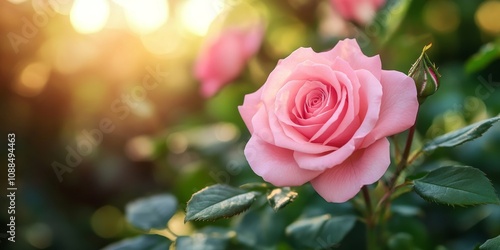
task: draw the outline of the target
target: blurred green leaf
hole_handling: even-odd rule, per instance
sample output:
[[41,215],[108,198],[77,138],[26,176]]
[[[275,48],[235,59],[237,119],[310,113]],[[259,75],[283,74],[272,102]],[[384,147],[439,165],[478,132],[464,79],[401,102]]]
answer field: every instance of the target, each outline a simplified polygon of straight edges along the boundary
[[388,242],[388,246],[390,250],[408,250],[417,249],[413,241],[413,237],[410,234],[406,233],[398,233],[389,238]]
[[356,219],[355,217],[350,215],[344,216],[332,217],[327,214],[321,216],[299,220],[293,223],[286,228],[286,233],[292,240],[294,242],[300,246],[318,249],[324,249],[329,248],[341,242],[341,241],[354,226]]
[[480,250],[496,250],[500,249],[500,235],[496,237],[488,240],[480,246],[479,247]]
[[181,236],[176,239],[175,244],[175,249],[178,250],[223,250],[227,248],[228,243],[228,239],[226,238],[211,237],[205,234],[197,233],[190,236]]
[[185,221],[198,220],[214,220],[225,217],[231,217],[244,211],[250,207],[255,200],[256,197],[262,193],[252,191],[248,192],[248,191],[220,184],[216,184],[205,188],[195,193],[188,202],[187,205]]
[[233,230],[226,228],[222,227],[208,226],[201,229],[196,232],[201,233],[207,235],[211,237],[220,238],[229,239],[233,238],[236,234],[237,233]]
[[270,205],[273,209],[275,211],[277,211],[290,203],[294,201],[294,200],[298,195],[298,193],[293,191],[288,187],[283,187],[285,188],[279,188],[273,189],[269,195],[268,194],[267,199]]
[[495,42],[491,42],[486,44],[482,46],[478,52],[468,59],[465,65],[465,71],[468,73],[473,73],[481,70],[486,67],[495,60],[500,58],[500,39]]
[[470,125],[465,127],[435,138],[431,141],[426,143],[423,148],[423,151],[431,151],[438,148],[443,147],[454,147],[464,143],[482,136],[494,123],[500,120],[500,117],[494,117]]
[[378,12],[371,25],[367,29],[368,32],[374,32],[376,36],[380,38],[381,44],[383,44],[388,41],[400,25],[406,15],[411,2],[411,0],[388,0],[383,8]]
[[103,250],[163,250],[168,249],[171,244],[171,241],[165,237],[158,235],[148,234],[150,235],[143,235],[135,237],[136,238],[127,239],[114,243],[104,248]]
[[415,190],[420,196],[426,200],[449,205],[458,205],[463,206],[484,204],[488,203],[493,204],[499,204],[498,198],[492,185],[483,172],[476,168],[465,166],[445,166],[430,172],[424,177],[414,181],[414,186]]
[[273,249],[283,238],[286,224],[283,213],[276,213],[268,206],[260,207],[262,208],[250,210],[241,217],[239,217],[236,224],[237,241],[251,249]]
[[170,219],[175,213],[177,208],[177,199],[173,195],[167,194],[162,194],[136,200],[126,205],[126,217],[129,222],[136,227],[143,230],[148,231],[151,229],[162,229],[166,228],[167,223]]
[[253,183],[246,183],[240,186],[240,188],[245,189],[256,191],[265,191],[274,187],[267,183],[261,183],[255,182]]

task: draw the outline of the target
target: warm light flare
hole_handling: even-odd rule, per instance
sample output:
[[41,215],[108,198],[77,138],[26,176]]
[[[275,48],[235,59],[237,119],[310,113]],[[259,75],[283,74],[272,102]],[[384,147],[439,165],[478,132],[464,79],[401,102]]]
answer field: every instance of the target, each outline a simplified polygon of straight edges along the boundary
[[71,9],[70,16],[71,23],[77,32],[84,34],[93,33],[100,31],[105,25],[109,16],[110,9],[109,4],[106,0],[75,0]]
[[208,0],[189,0],[182,6],[181,13],[181,19],[183,24],[189,32],[200,36],[204,36],[207,32],[211,24],[216,17],[220,14],[223,9],[218,7],[224,5],[224,1],[222,0],[206,1]]
[[114,1],[123,7],[125,12],[127,21],[131,29],[135,32],[139,34],[145,34],[153,32],[159,28],[166,23],[168,18],[169,8],[167,1],[163,0],[145,0],[141,1],[131,0]]
[[19,94],[26,97],[32,97],[38,95],[44,88],[48,80],[51,68],[45,64],[40,62],[36,62],[28,65],[22,71],[19,77],[19,79],[16,85],[14,85],[14,90]]

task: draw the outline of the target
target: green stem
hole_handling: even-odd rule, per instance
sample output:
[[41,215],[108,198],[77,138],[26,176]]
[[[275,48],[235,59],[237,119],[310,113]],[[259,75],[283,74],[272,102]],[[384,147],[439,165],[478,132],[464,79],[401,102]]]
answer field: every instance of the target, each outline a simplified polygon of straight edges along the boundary
[[397,181],[400,175],[407,166],[408,164],[408,160],[415,131],[416,128],[414,124],[410,129],[408,133],[408,134],[405,147],[400,161],[396,168],[395,172],[389,183],[389,189],[391,193],[393,192]]
[[375,227],[369,228],[367,226],[367,245],[366,249],[369,250],[379,250],[378,232]]
[[366,233],[367,245],[367,249],[372,250],[377,250],[379,245],[379,238],[375,219],[370,194],[368,188],[368,186],[363,186],[362,189],[362,193],[366,206]]
[[371,219],[373,212],[371,200],[368,188],[366,185],[362,187],[362,191],[363,197],[365,201],[367,214],[367,225],[370,218]]
[[[396,167],[396,169],[393,175],[388,184],[388,190],[380,200],[377,205],[376,210],[378,214],[379,229],[384,233],[386,226],[386,213],[390,207],[391,201],[391,197],[394,192],[397,188],[397,181],[402,173],[408,165],[408,160],[411,150],[412,143],[416,128],[414,124],[409,130],[404,150],[401,158],[399,162]],[[368,237],[374,237],[369,235],[368,235]],[[370,241],[369,244],[373,244]]]

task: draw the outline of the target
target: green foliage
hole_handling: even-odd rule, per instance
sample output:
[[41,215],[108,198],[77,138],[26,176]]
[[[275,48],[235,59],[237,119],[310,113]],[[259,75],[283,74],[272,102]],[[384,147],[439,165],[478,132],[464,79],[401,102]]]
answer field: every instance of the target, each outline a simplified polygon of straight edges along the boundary
[[160,235],[147,234],[145,235],[137,236],[137,237],[120,241],[106,247],[102,250],[163,250],[168,249],[171,244],[170,240]]
[[481,121],[457,130],[438,137],[429,142],[426,143],[423,148],[423,151],[431,151],[438,148],[445,147],[453,147],[457,146],[466,142],[477,138],[481,136],[495,123],[500,119],[500,117],[494,117],[489,119]]
[[306,248],[323,249],[332,247],[340,242],[354,226],[356,219],[354,216],[344,216],[332,217],[328,214],[321,216],[299,220],[293,223],[286,228],[286,234],[291,238],[292,242],[301,248],[308,247]]
[[247,212],[237,219],[235,229],[237,234],[236,237],[237,241],[251,249],[267,249],[275,247],[283,238],[286,225],[286,222],[283,213],[276,213],[268,206],[264,206],[258,209],[253,209]]
[[482,250],[496,250],[500,249],[500,235],[496,237],[488,240],[486,242],[479,246],[479,249]]
[[475,54],[467,61],[465,65],[465,69],[467,73],[473,73],[481,70],[486,67],[495,60],[500,58],[500,40],[496,40],[498,41],[488,43],[482,46],[479,51]]
[[388,246],[390,250],[409,250],[416,249],[414,241],[413,243],[413,238],[410,234],[406,233],[402,232],[404,233],[398,233],[394,235],[390,238],[388,242]]
[[372,30],[380,32],[376,35],[380,38],[381,44],[383,44],[388,41],[400,25],[405,17],[411,2],[411,0],[388,0],[384,7],[378,12],[372,24],[368,29],[368,31]]
[[206,234],[197,233],[190,236],[181,236],[176,239],[175,244],[175,249],[178,250],[222,250],[227,248],[228,242],[228,238],[217,237],[213,237]]
[[500,204],[494,189],[490,182],[485,176],[483,172],[475,168],[467,166],[445,166],[430,172],[424,177],[414,181],[414,186],[415,190],[420,196],[426,200],[444,204],[464,206],[484,204]]
[[268,194],[267,199],[270,205],[273,209],[273,210],[277,211],[282,208],[294,201],[294,200],[298,195],[298,193],[293,191],[288,187],[284,187],[286,188],[279,188],[273,189],[269,195]]
[[240,213],[248,209],[252,204],[260,193],[255,191],[248,191],[241,189],[232,187],[225,185],[217,184],[205,188],[195,193],[188,202],[187,204],[185,221],[200,220],[213,220],[230,217]]
[[162,194],[136,200],[126,205],[126,217],[129,222],[136,227],[143,230],[148,231],[151,229],[162,229],[166,228],[167,223],[174,214],[175,214],[177,206],[177,199],[173,195],[167,194]]

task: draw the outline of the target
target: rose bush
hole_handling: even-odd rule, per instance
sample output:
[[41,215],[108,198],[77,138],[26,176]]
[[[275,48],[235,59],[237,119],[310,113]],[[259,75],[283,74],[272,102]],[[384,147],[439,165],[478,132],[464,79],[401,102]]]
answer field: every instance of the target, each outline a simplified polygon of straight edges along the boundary
[[264,31],[262,25],[258,24],[248,27],[231,27],[222,31],[218,36],[208,39],[197,59],[195,66],[195,75],[197,79],[201,81],[201,94],[205,97],[210,97],[217,93],[222,87],[238,76],[243,69],[247,62],[259,49],[263,36]]
[[344,19],[349,20],[353,20],[361,24],[368,24],[372,20],[375,15],[376,11],[381,7],[382,7],[386,0],[330,0],[333,7]]
[[416,88],[413,79],[398,71],[382,70],[380,56],[366,57],[355,40],[347,39],[339,42],[331,51],[317,53],[309,48],[299,48],[286,58],[279,61],[263,86],[254,93],[246,95],[243,105],[239,106],[239,112],[252,135],[245,148],[245,155],[253,171],[267,181],[277,186],[297,186],[310,182],[316,191],[328,202],[344,202],[357,194],[363,185],[372,184],[383,176],[390,163],[390,145],[386,137],[404,131],[414,124],[418,107]]

